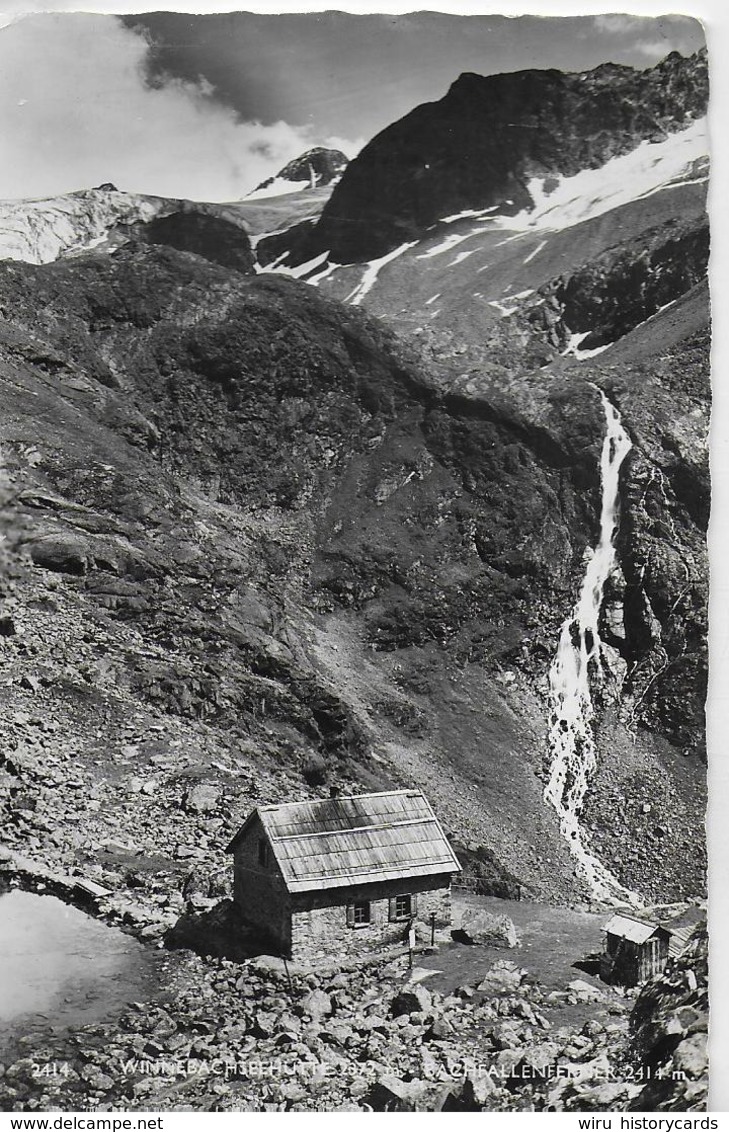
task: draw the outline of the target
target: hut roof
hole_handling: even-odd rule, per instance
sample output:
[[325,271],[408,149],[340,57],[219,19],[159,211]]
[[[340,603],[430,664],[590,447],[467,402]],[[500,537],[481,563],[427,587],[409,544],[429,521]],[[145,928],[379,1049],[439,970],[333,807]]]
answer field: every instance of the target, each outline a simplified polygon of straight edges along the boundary
[[670,957],[674,957],[681,953],[696,929],[698,924],[705,919],[706,914],[705,910],[699,907],[691,907],[669,921],[664,921],[664,926],[670,934],[668,951]]
[[460,866],[429,803],[419,790],[402,790],[260,807],[253,812],[228,847],[230,852],[256,815],[265,830],[289,891],[299,892],[364,884],[379,881],[460,872]]
[[604,931],[609,934],[615,935],[629,940],[637,944],[642,944],[657,932],[663,931],[660,925],[635,919],[626,915],[615,914],[605,926]]

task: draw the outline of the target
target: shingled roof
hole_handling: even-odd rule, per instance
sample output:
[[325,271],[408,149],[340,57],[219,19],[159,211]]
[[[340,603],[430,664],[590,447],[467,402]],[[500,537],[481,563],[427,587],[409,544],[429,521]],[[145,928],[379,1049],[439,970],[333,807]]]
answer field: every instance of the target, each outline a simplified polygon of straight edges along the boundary
[[460,866],[429,803],[419,790],[402,790],[260,807],[254,810],[228,847],[231,852],[256,817],[260,820],[289,891],[295,892],[351,886],[374,882],[459,872]]

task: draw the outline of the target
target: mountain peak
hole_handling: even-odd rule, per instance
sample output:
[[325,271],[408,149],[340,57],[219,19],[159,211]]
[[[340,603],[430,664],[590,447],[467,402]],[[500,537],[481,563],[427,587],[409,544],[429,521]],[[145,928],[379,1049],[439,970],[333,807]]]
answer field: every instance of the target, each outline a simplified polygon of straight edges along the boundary
[[347,166],[349,159],[342,151],[323,147],[313,147],[288,163],[274,176],[262,181],[246,199],[269,196],[277,196],[309,189],[319,188],[336,183]]

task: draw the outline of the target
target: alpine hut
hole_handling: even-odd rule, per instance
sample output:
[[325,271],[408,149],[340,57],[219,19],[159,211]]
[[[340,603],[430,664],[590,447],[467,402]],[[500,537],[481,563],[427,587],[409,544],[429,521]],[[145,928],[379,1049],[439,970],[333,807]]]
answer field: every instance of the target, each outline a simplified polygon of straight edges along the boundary
[[298,960],[349,955],[401,942],[419,922],[429,929],[449,927],[451,918],[450,898],[451,878],[461,868],[428,801],[419,790],[401,790],[258,807],[252,812],[227,848],[234,856],[234,900],[244,922],[255,927],[280,953]]
[[601,976],[604,981],[625,986],[636,986],[664,970],[669,956],[669,931],[661,925],[622,914],[615,914],[605,926],[606,947],[601,959]]

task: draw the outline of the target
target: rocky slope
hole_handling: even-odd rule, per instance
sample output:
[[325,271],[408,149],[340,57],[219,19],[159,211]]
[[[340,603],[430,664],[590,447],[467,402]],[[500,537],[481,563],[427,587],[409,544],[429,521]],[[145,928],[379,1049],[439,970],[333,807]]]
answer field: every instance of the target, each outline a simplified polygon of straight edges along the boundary
[[[95,781],[100,727],[111,752],[154,724],[178,746],[233,753],[247,782],[278,762],[282,777],[269,802],[329,779],[359,785],[416,782],[434,794],[445,822],[462,843],[485,846],[513,879],[541,895],[580,895],[566,851],[542,798],[545,676],[560,624],[574,597],[600,506],[597,462],[604,424],[596,391],[568,368],[503,385],[455,387],[451,370],[425,361],[376,322],[289,279],[247,276],[172,248],[138,246],[38,268],[6,263],[0,272],[0,306],[13,317],[2,329],[4,417],[0,442],[16,492],[24,578],[3,644],[11,693],[5,718],[13,748],[32,749],[9,801],[21,846],[28,816],[11,799],[43,788],[34,725],[18,724],[41,693]],[[696,401],[673,399],[646,429],[625,494],[637,493],[625,553],[626,594],[668,632],[643,638],[637,618],[626,627],[624,592],[614,593],[615,688],[605,688],[605,710],[623,714],[605,749],[606,780],[591,817],[595,837],[628,880],[647,892],[678,895],[701,888],[701,771],[677,752],[690,745],[702,674],[701,532],[689,510],[695,476],[676,435],[703,396],[698,354]],[[655,860],[626,856],[616,796],[625,821],[650,796],[652,817],[638,821],[638,839],[670,827],[669,849]],[[152,775],[160,806],[148,851],[157,853],[177,809],[178,760],[174,755],[162,778]],[[89,845],[113,838],[106,821],[126,821],[127,778],[102,773],[99,789],[116,797],[121,808],[103,807]],[[654,525],[653,498],[670,509],[678,542],[668,548]],[[55,834],[69,864],[80,850],[73,818]],[[238,792],[220,835],[230,833],[252,800]],[[637,694],[620,702],[615,693],[629,666]],[[133,775],[144,782],[152,772],[144,740]],[[691,553],[697,573],[686,587],[682,567]],[[626,371],[602,379],[617,396]],[[659,724],[655,735],[634,730],[646,718]],[[77,795],[69,791],[69,813],[77,814]],[[635,580],[647,560],[650,581]],[[659,368],[653,405],[662,397]]]
[[705,922],[697,927],[683,952],[663,973],[652,980],[642,989],[631,1015],[631,1044],[636,1063],[645,1067],[645,1085],[631,1105],[635,1111],[700,1111],[707,1106],[707,1093],[709,998],[708,971],[708,943]]
[[[193,924],[208,949],[172,951],[164,962],[165,980],[157,995],[69,1033],[36,1022],[33,1033],[16,1035],[0,1083],[0,1099],[9,1111],[88,1109],[254,1111],[572,1111],[704,1111],[706,1104],[706,998],[705,930],[700,926],[683,954],[639,993],[601,985],[591,976],[544,980],[534,972],[532,952],[441,942],[436,948],[420,947],[414,971],[400,951],[381,955],[372,962],[310,968],[268,957],[222,956],[213,947],[227,929],[231,940],[245,936],[226,900],[200,915],[194,895],[175,931],[165,936],[189,947]],[[139,914],[115,898],[100,901],[98,914],[139,928]],[[140,930],[147,940],[158,938],[160,925],[148,924]],[[37,1073],[37,1064],[56,1066],[53,1072]],[[454,970],[443,986],[443,968]]]

